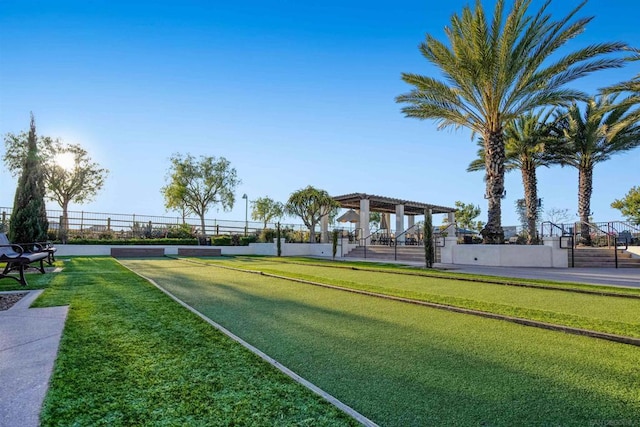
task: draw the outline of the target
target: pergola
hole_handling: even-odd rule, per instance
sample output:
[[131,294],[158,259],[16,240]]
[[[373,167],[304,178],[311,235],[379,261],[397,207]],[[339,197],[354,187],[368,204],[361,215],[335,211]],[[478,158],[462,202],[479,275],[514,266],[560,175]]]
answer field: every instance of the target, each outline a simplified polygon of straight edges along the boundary
[[396,206],[400,205],[404,206],[404,215],[424,215],[426,209],[431,209],[432,214],[454,213],[457,209],[442,206],[419,202],[405,200],[381,196],[362,193],[352,193],[339,196],[332,197],[339,203],[342,208],[360,209],[362,200],[369,200],[369,212],[391,213],[396,214]]
[[[395,213],[396,219],[396,226],[395,228],[396,236],[400,236],[405,232],[404,223],[404,217],[408,216],[408,226],[406,230],[410,229],[414,226],[415,216],[424,215],[429,211],[433,214],[449,214],[450,224],[454,224],[454,213],[457,209],[426,203],[399,199],[362,193],[353,193],[332,197],[344,208],[358,210],[360,219],[358,223],[358,228],[365,230],[369,230],[369,212],[379,212],[386,216],[386,223],[390,225],[390,215]],[[322,228],[326,226],[323,223]]]

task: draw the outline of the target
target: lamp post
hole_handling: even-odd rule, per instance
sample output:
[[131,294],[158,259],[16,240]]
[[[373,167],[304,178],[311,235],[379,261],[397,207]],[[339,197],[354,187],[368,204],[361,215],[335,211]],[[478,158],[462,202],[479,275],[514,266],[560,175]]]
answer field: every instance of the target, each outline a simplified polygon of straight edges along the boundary
[[246,237],[248,233],[248,197],[246,193],[244,194],[243,194],[242,198],[245,199],[245,225],[244,236]]

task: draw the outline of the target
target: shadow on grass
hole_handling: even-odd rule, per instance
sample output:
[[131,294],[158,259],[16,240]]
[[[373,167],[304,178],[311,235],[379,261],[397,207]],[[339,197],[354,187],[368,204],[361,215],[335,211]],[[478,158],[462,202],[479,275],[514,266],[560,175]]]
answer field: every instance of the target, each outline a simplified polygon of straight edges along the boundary
[[640,381],[640,374],[630,368],[640,363],[640,353],[633,347],[463,315],[337,291],[298,284],[257,275],[216,269],[160,268],[138,264],[142,272],[195,308],[309,380],[382,425],[431,425],[435,424],[486,425],[556,424],[561,425],[581,425],[608,420],[640,419],[640,398],[635,387]]

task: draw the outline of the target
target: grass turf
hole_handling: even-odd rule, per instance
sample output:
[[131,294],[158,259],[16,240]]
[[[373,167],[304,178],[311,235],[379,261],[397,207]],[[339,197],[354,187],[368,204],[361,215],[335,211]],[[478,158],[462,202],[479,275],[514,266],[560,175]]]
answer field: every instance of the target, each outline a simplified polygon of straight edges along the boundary
[[634,424],[640,417],[640,351],[637,347],[517,325],[500,321],[459,314],[255,275],[168,260],[126,261],[127,265],[150,277],[194,307],[373,420],[384,426],[441,425],[603,425],[617,423]]
[[346,260],[342,259],[336,260],[302,257],[289,257],[251,256],[243,256],[225,257],[217,259],[240,259],[244,261],[269,261],[284,264],[295,264],[325,266],[340,269],[345,269],[380,272],[391,272],[402,274],[435,278],[454,279],[465,281],[512,285],[521,285],[551,289],[557,289],[571,291],[586,291],[590,293],[614,294],[629,295],[640,297],[640,288],[624,287],[615,287],[603,285],[589,284],[575,282],[553,281],[542,279],[520,278],[511,278],[469,273],[462,273],[451,270],[427,269],[421,267],[392,263]]
[[[50,273],[42,274],[32,269],[28,269],[25,273],[25,279],[27,282],[27,286],[23,286],[15,280],[10,278],[4,278],[0,280],[0,291],[28,290],[41,289],[45,288],[48,286],[55,275]],[[61,262],[56,262],[53,266],[60,266]],[[0,263],[0,269],[4,269],[5,265]],[[46,270],[52,270],[53,267],[46,266]],[[17,273],[10,273],[14,275],[17,277]]]
[[36,306],[71,305],[50,385],[41,415],[41,426],[76,425],[141,426],[145,425],[162,426],[187,425],[191,426],[266,425],[352,425],[357,424],[334,407],[290,379],[177,304],[153,286],[108,258],[76,258],[65,263],[64,271],[53,278],[51,285],[36,302]]
[[202,260],[198,262],[218,264],[341,286],[354,289],[477,310],[601,332],[640,338],[640,298],[626,298],[561,291],[553,288],[527,288],[500,285],[492,283],[465,281],[420,275],[407,275],[397,270],[354,270],[343,268],[334,268],[330,265],[281,262],[273,259],[238,258],[222,260]]

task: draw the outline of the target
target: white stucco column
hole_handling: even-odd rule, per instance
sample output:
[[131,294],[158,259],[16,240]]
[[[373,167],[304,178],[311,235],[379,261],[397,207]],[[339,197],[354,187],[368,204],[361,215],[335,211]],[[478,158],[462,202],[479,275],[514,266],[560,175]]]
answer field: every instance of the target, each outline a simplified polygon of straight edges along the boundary
[[569,265],[568,249],[562,249],[560,243],[560,236],[552,236],[550,237],[543,237],[543,244],[546,246],[551,247],[551,267],[562,268],[567,268]]
[[324,215],[321,219],[321,229],[320,242],[322,243],[326,243],[329,241],[328,236],[328,215]]
[[395,212],[396,220],[396,224],[395,235],[397,239],[396,243],[401,245],[405,242],[406,235],[400,235],[405,231],[404,226],[404,205],[396,205],[396,214]]
[[388,238],[390,235],[391,224],[390,221],[390,213],[383,213],[380,215],[384,215],[385,219],[386,228],[385,229],[385,234]]
[[415,226],[415,215],[408,215],[408,225],[407,229],[410,229]]
[[447,235],[448,238],[456,237],[457,239],[456,233],[457,229],[455,219],[455,212],[449,212],[448,215],[448,221],[449,225],[447,227],[444,231]]
[[367,242],[359,241],[359,244],[370,244],[369,229],[370,201],[367,199],[360,199],[360,212],[359,231],[358,240],[362,239],[367,238]]

